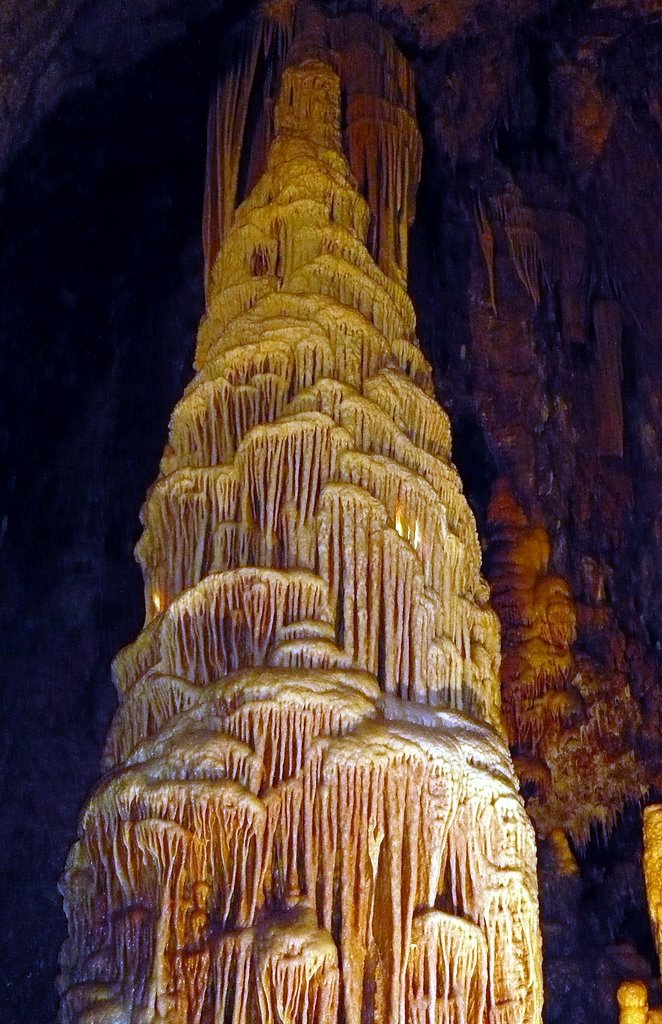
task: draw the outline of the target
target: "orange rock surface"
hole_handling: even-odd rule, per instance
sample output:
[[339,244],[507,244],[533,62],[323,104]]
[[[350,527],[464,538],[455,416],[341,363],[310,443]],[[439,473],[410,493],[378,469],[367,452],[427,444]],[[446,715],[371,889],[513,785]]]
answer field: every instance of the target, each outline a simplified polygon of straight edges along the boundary
[[490,561],[492,596],[502,624],[503,658],[501,673],[504,717],[517,771],[528,798],[528,807],[541,834],[549,835],[557,846],[563,829],[581,846],[588,840],[592,828],[609,830],[626,800],[639,798],[643,794],[642,777],[628,736],[640,718],[626,676],[616,658],[610,669],[597,664],[590,656],[573,650],[578,631],[578,614],[567,580],[550,572],[551,544],[546,528],[530,523],[503,478],[494,486],[489,511],[492,540]]

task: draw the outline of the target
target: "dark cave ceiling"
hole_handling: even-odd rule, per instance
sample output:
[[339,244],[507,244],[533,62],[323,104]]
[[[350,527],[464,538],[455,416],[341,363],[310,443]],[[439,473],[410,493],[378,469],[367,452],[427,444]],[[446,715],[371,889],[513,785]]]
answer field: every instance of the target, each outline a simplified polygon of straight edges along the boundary
[[[2,85],[3,116],[0,122],[0,168],[4,167],[18,147],[27,141],[37,124],[68,94],[93,85],[100,77],[120,75],[155,51],[223,20],[240,18],[256,5],[249,0],[202,0],[186,4],[164,0],[139,0],[121,5],[108,0],[73,0],[28,4],[7,0],[0,6],[0,81]],[[400,40],[428,66],[444,67],[444,48],[472,45],[474,62],[492,66],[495,75],[507,59],[514,35],[525,30],[553,33],[559,52],[568,44],[574,49],[578,65],[595,65],[608,59],[627,90],[654,95],[659,85],[658,53],[649,54],[649,36],[658,31],[659,5],[651,0],[575,0],[554,3],[550,0],[452,0],[446,3],[433,0],[373,0],[365,5],[394,29]],[[561,23],[569,30],[564,38],[558,34]],[[636,65],[626,55],[637,52]],[[613,49],[625,51],[625,60]],[[338,7],[350,5],[338,0]],[[578,42],[585,50],[579,54]]]

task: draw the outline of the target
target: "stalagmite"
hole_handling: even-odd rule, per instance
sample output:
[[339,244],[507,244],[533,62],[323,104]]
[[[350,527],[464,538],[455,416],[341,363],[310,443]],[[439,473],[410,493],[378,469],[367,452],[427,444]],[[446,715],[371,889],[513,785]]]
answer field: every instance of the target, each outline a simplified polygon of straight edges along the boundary
[[[145,580],[146,627],[112,665],[120,703],[107,737],[103,777],[88,801],[61,883],[70,934],[61,954],[62,1023],[288,1024],[539,1024],[542,994],[534,841],[503,735],[499,688],[500,630],[480,568],[480,547],[474,522],[452,462],[449,419],[434,400],[430,369],[416,344],[413,308],[406,292],[407,235],[421,160],[411,70],[387,33],[362,14],[331,16],[311,3],[267,3],[212,105],[205,219],[208,295],[196,352],[196,375],[173,412],[160,476],[145,500],[138,554]],[[546,613],[540,637],[563,658],[565,590],[549,581],[537,589]]]
[[[650,922],[658,956],[658,968],[662,961],[662,804],[651,804],[643,810],[643,867]],[[649,996],[646,983],[641,980],[627,980],[620,984],[617,993],[617,1000],[619,1011],[619,1024],[659,1024],[662,1014],[659,1007],[649,1008]]]
[[644,981],[624,981],[618,986],[617,999],[619,1010],[619,1024],[648,1024],[649,1018],[648,993]]
[[[209,112],[205,202],[203,217],[203,238],[205,258],[205,288],[208,295],[211,271],[220,246],[231,225],[235,209],[242,197],[240,189],[240,166],[251,100],[257,91],[256,72],[262,60],[266,64],[267,74],[261,86],[262,96],[267,102],[271,97],[282,61],[291,41],[294,5],[292,0],[273,0],[265,5],[269,16],[260,18],[256,26],[251,25],[253,33],[245,52],[239,51],[239,57],[232,65],[225,81],[219,84]],[[260,123],[260,135],[267,138],[271,126]],[[269,103],[259,106],[264,119]]]
[[662,805],[656,804],[646,808],[644,812],[644,871],[650,918],[659,959],[662,958]]
[[512,259],[517,274],[533,302],[537,305],[540,301],[541,294],[540,287],[540,280],[542,264],[542,254],[540,238],[535,229],[525,224],[507,224],[506,233],[509,241]]

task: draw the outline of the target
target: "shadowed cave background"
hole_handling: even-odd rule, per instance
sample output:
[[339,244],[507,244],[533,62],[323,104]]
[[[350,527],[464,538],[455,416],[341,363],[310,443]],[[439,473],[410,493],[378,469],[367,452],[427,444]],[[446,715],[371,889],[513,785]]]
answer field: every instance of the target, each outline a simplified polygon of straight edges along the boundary
[[[551,847],[541,844],[539,861],[545,956],[547,1022],[615,1021],[618,980],[657,975],[640,864],[641,805],[661,797],[660,691],[662,483],[662,29],[655,3],[615,0],[596,2],[375,0],[370,7],[393,31],[416,69],[425,158],[412,241],[410,282],[422,346],[434,365],[439,397],[453,419],[454,455],[485,543],[488,575],[496,544],[489,497],[504,485],[530,524],[545,527],[551,546],[550,570],[566,579],[577,610],[576,669],[600,684],[630,685],[635,711],[621,737],[602,736],[603,753],[626,745],[636,767],[613,829],[572,845],[581,873],[559,877]],[[82,801],[98,776],[100,749],[115,702],[109,660],[142,626],[142,585],[130,553],[139,533],[138,510],[157,468],[170,410],[190,375],[194,335],[203,304],[200,232],[207,104],[212,83],[232,48],[232,33],[251,5],[218,0],[138,0],[126,8],[106,0],[69,0],[61,5],[4,3],[0,11],[0,74],[3,114],[0,123],[0,457],[0,676],[0,902],[2,959],[0,1006],[7,1021],[50,1021],[56,1013],[55,959],[66,929],[56,885]],[[593,311],[601,300],[618,305],[623,334],[605,359]],[[494,294],[480,234],[487,220],[492,237]],[[538,238],[527,284],[527,251],[522,226]],[[580,783],[568,806],[589,805]],[[536,800],[536,778],[525,776],[523,791]]]

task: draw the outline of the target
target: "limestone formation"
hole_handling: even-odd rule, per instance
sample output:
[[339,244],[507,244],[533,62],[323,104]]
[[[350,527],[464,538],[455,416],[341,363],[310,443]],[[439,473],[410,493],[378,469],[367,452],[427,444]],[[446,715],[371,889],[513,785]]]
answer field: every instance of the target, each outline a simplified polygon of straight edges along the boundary
[[619,664],[599,665],[591,657],[574,649],[577,633],[577,609],[566,579],[550,572],[551,544],[546,528],[530,523],[504,478],[494,484],[489,510],[491,535],[490,562],[493,601],[502,622],[503,640],[502,686],[504,715],[516,769],[528,798],[528,808],[540,832],[549,836],[560,854],[559,867],[562,873],[572,869],[561,851],[559,830],[566,830],[580,846],[587,842],[593,828],[608,832],[626,801],[643,796],[641,773],[635,759],[630,736],[640,717],[627,680]]
[[648,993],[645,984],[641,981],[625,981],[620,984],[617,993],[617,999],[619,1010],[619,1024],[648,1024],[649,1017]]
[[[365,17],[326,19],[315,7],[270,4],[248,52],[223,84],[213,107],[207,205],[208,303],[197,340],[196,375],[175,409],[159,478],[146,499],[137,554],[145,576],[146,627],[113,664],[120,705],[107,738],[104,776],[86,804],[61,884],[70,931],[61,956],[62,1019],[66,1024],[108,1021],[260,1024],[533,1024],[541,1019],[542,992],[535,845],[500,724],[498,622],[482,575],[475,525],[450,458],[449,420],[433,398],[430,369],[416,344],[414,311],[405,289],[406,241],[420,156],[410,69],[388,37]],[[250,194],[236,205],[255,68],[261,60],[260,86],[278,93],[272,119],[258,125]]]
[[[645,808],[643,814],[643,864],[649,916],[659,960],[661,956],[662,946],[662,804],[652,804]],[[649,995],[646,983],[642,980],[627,980],[618,987],[617,998],[619,1010],[619,1024],[659,1024],[662,1019],[662,1008],[649,1008]]]
[[644,853],[643,864],[650,919],[659,959],[662,957],[662,804],[654,804],[644,809]]

